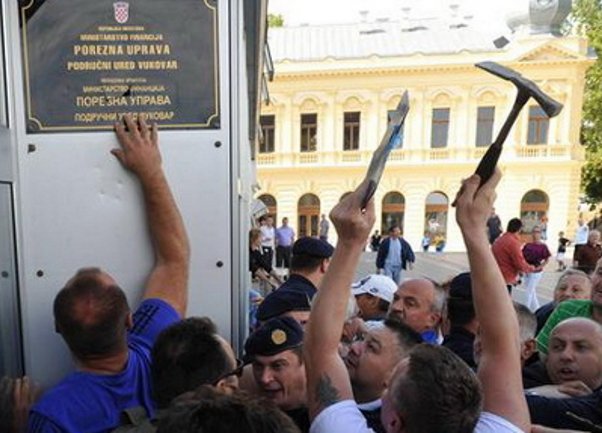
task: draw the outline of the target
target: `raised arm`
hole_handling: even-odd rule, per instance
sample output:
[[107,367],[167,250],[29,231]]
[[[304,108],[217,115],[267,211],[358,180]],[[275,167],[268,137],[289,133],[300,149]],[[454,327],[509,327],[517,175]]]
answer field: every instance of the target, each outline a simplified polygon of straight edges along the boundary
[[317,295],[314,301],[309,321],[305,331],[304,353],[306,365],[308,402],[310,417],[312,421],[322,410],[339,401],[354,399],[347,370],[337,350],[343,330],[350,290],[358,263],[374,222],[374,205],[372,199],[363,213],[360,209],[361,203],[366,184],[362,184],[359,188],[340,202],[330,213],[330,218],[338,234],[338,241],[327,272],[324,277]]
[[124,116],[124,123],[120,122],[114,126],[121,149],[115,149],[111,151],[126,169],[135,174],[141,183],[146,209],[146,213],[155,255],[155,264],[148,278],[143,298],[159,298],[172,305],[182,317],[185,313],[187,306],[187,291],[190,251],[185,227],[161,165],[161,157],[158,145],[158,131],[155,123],[149,128],[143,118],[136,122],[129,116]]
[[518,320],[511,299],[508,295],[503,277],[491,252],[486,233],[483,229],[490,214],[496,197],[495,188],[502,176],[497,169],[492,178],[479,189],[479,177],[475,174],[465,181],[456,199],[456,217],[466,244],[470,267],[476,316],[480,324],[482,351],[478,372],[484,394],[484,410],[504,418],[524,431],[528,432],[530,428],[529,414],[522,387]]

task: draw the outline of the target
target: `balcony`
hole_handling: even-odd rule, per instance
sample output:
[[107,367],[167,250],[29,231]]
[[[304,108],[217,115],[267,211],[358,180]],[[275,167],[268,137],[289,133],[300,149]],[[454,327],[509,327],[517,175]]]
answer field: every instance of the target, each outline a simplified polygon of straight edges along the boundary
[[[310,165],[326,167],[335,165],[356,166],[367,166],[372,158],[373,150],[359,150],[353,151],[257,154],[257,166],[262,167],[297,167]],[[473,147],[465,148],[450,147],[434,149],[399,149],[392,152],[389,158],[389,162],[396,165],[411,165],[440,164],[441,162],[458,163],[472,162],[477,163],[486,151],[488,147]],[[502,154],[501,160],[507,162],[515,162],[535,160],[542,162],[585,160],[585,151],[582,146],[554,145],[524,145],[505,148]]]
[[318,163],[318,157],[319,157],[318,153],[314,152],[310,153],[302,153],[294,154],[297,164],[302,165],[310,164],[314,164]]

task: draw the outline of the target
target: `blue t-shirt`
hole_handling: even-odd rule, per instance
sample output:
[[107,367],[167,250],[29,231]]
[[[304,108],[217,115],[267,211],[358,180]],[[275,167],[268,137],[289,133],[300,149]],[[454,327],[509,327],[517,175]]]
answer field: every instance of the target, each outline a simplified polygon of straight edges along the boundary
[[142,302],[134,315],[134,325],[128,336],[129,357],[125,369],[119,374],[107,375],[84,372],[71,373],[55,386],[46,392],[40,401],[30,410],[27,433],[93,433],[108,432],[117,427],[120,421],[120,415],[124,409],[143,405],[149,417],[154,417],[154,403],[152,399],[150,366],[151,362],[150,352],[156,338],[163,329],[180,320],[178,313],[167,303],[159,299],[149,299]]

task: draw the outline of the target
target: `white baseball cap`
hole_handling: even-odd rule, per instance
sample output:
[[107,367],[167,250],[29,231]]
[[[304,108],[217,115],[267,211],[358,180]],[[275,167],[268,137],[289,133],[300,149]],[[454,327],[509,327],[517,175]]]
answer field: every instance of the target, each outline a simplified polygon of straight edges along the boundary
[[365,277],[352,285],[352,295],[357,296],[363,294],[368,294],[379,298],[391,303],[393,300],[394,294],[397,289],[396,283],[389,277],[382,275],[372,274]]

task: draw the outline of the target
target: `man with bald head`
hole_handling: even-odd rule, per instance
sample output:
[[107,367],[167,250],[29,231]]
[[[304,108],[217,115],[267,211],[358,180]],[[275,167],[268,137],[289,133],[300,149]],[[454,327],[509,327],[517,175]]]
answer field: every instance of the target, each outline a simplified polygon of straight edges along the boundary
[[591,319],[581,318],[572,318],[562,322],[553,329],[548,346],[548,354],[545,362],[548,373],[553,383],[558,384],[570,381],[581,381],[592,391],[598,389],[602,384],[602,327]]
[[527,399],[533,422],[551,427],[562,428],[578,428],[582,426],[572,418],[566,415],[567,411],[573,413],[596,424],[602,423],[601,397],[602,379],[602,326],[591,319],[583,318],[571,318],[560,323],[553,330],[550,336],[545,364],[549,377],[556,387],[550,386],[531,389],[527,392]]
[[406,324],[421,335],[424,341],[428,343],[435,344],[439,344],[439,327],[441,323],[444,305],[445,305],[445,290],[438,284],[429,279],[423,278],[405,280],[396,291],[388,313],[389,318],[399,320]]
[[577,317],[582,317],[589,318],[602,325],[602,258],[597,263],[594,271],[591,276],[591,295],[589,300],[568,300],[560,303],[551,315],[537,337],[537,342],[539,353],[547,354],[549,335],[556,325],[568,318]]

